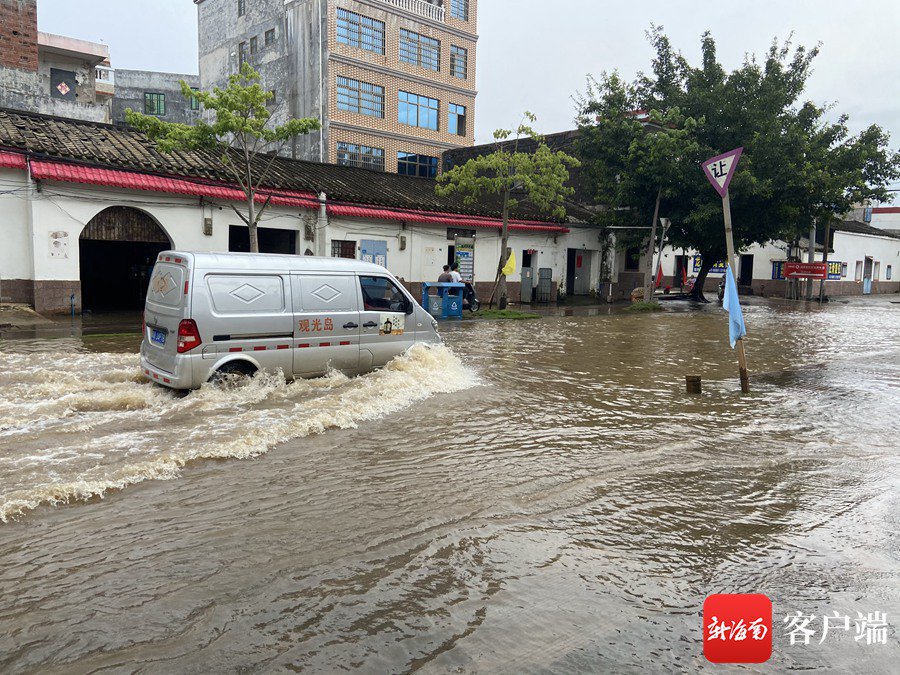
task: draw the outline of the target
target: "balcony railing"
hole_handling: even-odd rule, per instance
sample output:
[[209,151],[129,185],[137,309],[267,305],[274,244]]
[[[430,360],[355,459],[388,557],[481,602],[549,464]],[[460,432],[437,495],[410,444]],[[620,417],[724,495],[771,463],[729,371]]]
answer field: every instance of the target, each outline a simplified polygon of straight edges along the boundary
[[381,1],[398,7],[406,11],[440,22],[444,22],[445,12],[443,4],[436,4],[422,0],[381,0]]
[[95,86],[98,94],[110,95],[114,95],[115,91],[115,71],[111,68],[99,66],[95,70]]

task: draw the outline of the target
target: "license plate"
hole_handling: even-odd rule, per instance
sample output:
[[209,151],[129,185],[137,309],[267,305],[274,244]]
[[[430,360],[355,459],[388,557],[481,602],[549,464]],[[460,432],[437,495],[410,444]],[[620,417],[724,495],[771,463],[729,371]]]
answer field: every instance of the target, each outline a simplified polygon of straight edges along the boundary
[[166,336],[166,332],[161,330],[155,329],[151,329],[151,334],[150,338],[151,342],[157,344],[161,346],[165,346]]

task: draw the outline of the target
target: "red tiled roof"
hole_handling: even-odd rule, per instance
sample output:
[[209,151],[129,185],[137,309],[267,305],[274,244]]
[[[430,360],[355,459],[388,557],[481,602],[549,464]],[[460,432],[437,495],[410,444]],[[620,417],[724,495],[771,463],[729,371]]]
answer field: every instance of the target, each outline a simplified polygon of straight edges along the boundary
[[[502,220],[475,216],[397,209],[385,209],[374,207],[345,204],[328,204],[328,214],[342,216],[447,225],[494,228],[502,228]],[[509,229],[515,231],[523,231],[557,233],[565,233],[570,232],[568,228],[556,225],[550,225],[544,222],[530,221],[510,220]]]
[[0,151],[0,167],[4,168],[25,169],[26,167],[26,160],[24,155],[20,153],[13,153],[2,151]]
[[[66,163],[42,161],[31,161],[31,175],[36,179],[96,185],[128,189],[199,196],[232,201],[245,201],[244,192],[231,186],[125,171],[121,171]],[[319,202],[314,194],[294,191],[280,191],[271,197],[271,204],[314,208],[318,208]],[[268,198],[267,194],[256,194],[256,201],[262,203]],[[24,156],[22,165],[24,169]]]

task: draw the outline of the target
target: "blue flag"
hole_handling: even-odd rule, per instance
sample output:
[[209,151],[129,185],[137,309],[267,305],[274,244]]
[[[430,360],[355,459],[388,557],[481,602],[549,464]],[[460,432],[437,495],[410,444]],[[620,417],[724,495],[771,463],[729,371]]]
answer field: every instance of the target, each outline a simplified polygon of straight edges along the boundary
[[726,281],[723,302],[723,307],[729,314],[729,336],[731,345],[734,350],[737,340],[741,338],[747,334],[744,322],[736,285],[732,270],[731,265],[726,265]]

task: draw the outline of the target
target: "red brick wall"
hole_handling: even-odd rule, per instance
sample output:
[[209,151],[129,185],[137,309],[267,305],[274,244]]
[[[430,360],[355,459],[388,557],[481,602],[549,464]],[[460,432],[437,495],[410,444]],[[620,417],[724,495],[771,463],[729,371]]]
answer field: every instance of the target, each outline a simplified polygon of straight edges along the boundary
[[8,67],[33,71],[38,71],[37,24],[37,0],[3,0],[0,4],[0,67]]

